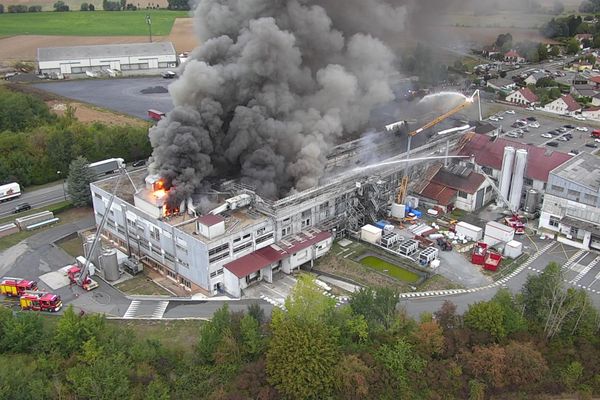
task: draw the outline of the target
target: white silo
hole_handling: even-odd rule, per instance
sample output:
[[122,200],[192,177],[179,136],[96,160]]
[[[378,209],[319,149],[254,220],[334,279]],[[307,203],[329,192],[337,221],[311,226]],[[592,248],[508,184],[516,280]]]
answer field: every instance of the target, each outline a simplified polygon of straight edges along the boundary
[[523,181],[527,164],[527,158],[528,154],[526,149],[520,149],[516,151],[516,157],[513,175],[509,201],[514,210],[519,210],[522,195],[523,185]]
[[[501,176],[499,186],[500,192],[504,199],[508,199],[509,195],[509,192],[513,170],[513,166],[515,155],[515,149],[509,146],[504,148],[503,160],[501,170]],[[498,202],[500,205],[500,198]]]

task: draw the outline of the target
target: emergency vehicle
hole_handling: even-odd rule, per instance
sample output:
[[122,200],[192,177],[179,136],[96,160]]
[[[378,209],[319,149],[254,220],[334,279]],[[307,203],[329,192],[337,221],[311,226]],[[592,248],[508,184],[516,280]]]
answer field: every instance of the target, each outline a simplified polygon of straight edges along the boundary
[[33,291],[37,290],[37,282],[23,279],[19,278],[14,278],[4,277],[0,282],[0,294],[13,297],[17,297],[21,295],[26,291]]
[[53,294],[44,292],[30,291],[26,291],[20,298],[20,305],[22,310],[42,311],[49,312],[58,312],[62,307],[62,302],[60,296]]

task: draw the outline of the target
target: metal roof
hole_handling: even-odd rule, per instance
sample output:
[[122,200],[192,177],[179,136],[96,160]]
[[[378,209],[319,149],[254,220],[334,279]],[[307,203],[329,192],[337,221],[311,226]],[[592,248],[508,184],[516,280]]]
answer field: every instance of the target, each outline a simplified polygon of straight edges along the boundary
[[557,176],[562,178],[590,188],[595,191],[600,191],[600,160],[598,157],[585,152],[583,152],[568,161],[554,169],[552,173]]
[[37,55],[38,61],[55,61],[94,58],[101,58],[120,57],[137,56],[176,55],[172,42],[155,42],[153,43],[139,43],[121,44],[99,45],[80,46],[58,47],[38,48]]

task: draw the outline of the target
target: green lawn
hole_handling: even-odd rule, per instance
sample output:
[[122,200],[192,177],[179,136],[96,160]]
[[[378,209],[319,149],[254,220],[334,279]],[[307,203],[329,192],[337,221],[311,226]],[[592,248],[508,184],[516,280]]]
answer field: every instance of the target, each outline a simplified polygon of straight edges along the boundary
[[127,294],[132,295],[163,295],[168,296],[172,294],[165,290],[154,282],[143,273],[116,285],[116,289],[117,288]]
[[361,264],[385,273],[402,281],[410,283],[414,283],[419,280],[419,275],[400,267],[393,264],[387,262],[377,257],[371,256],[367,256],[360,261]]
[[83,12],[71,11],[73,12],[9,13],[0,14],[0,36],[7,35],[58,35],[81,36],[141,36],[148,35],[148,26],[145,21],[145,15],[150,14],[152,23],[152,34],[158,36],[164,36],[170,33],[175,18],[188,16],[187,12],[183,11],[153,10],[145,11],[129,11],[111,12],[105,11]]
[[56,242],[57,245],[70,255],[75,258],[83,254],[83,243],[80,237],[76,234],[71,236],[73,237],[69,237],[58,242]]

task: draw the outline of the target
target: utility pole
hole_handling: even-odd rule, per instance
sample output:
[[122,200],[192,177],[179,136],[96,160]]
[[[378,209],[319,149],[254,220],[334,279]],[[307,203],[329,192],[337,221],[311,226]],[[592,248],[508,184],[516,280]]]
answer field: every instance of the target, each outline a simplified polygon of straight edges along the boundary
[[57,171],[57,174],[62,181],[63,194],[65,202],[67,199],[67,198],[65,186],[65,181],[66,177],[61,176],[61,171]]
[[149,40],[151,44],[152,42],[152,23],[151,18],[149,14],[147,14],[145,18],[147,25],[148,23],[149,31]]

